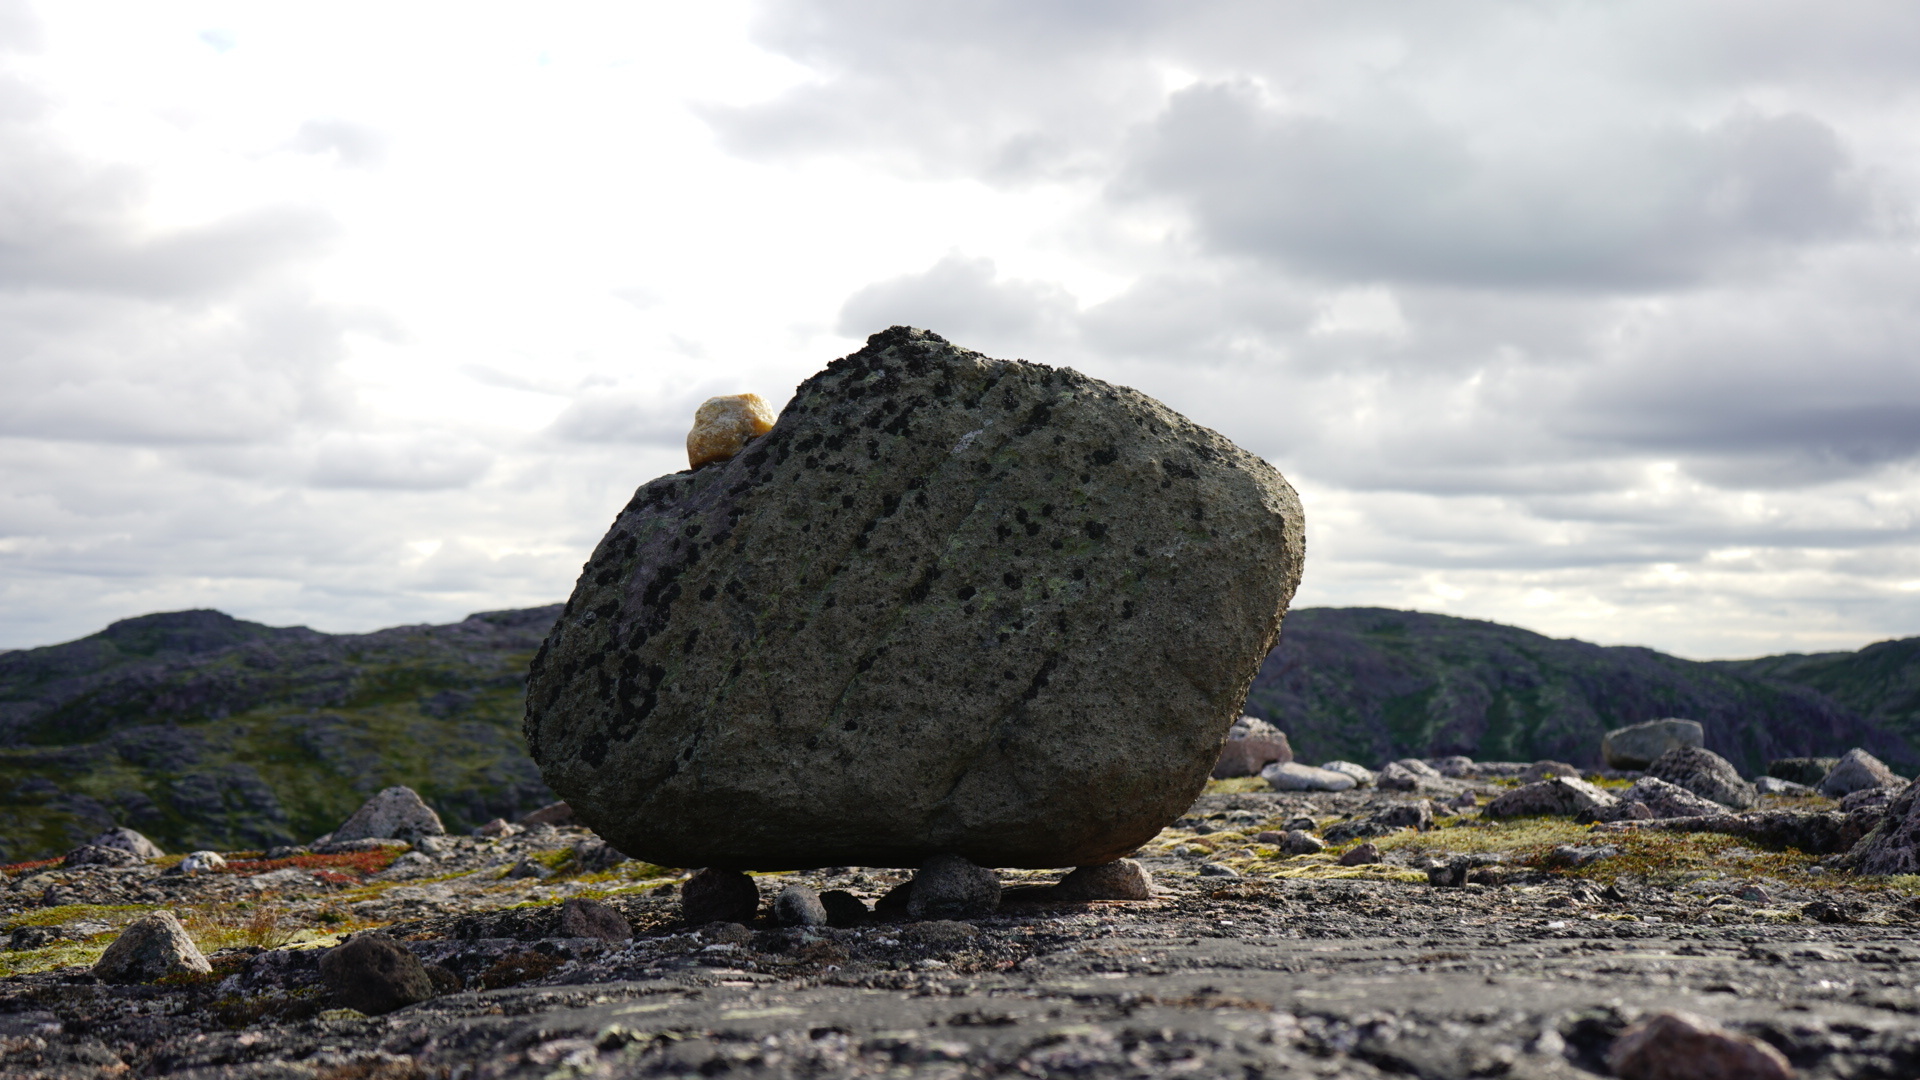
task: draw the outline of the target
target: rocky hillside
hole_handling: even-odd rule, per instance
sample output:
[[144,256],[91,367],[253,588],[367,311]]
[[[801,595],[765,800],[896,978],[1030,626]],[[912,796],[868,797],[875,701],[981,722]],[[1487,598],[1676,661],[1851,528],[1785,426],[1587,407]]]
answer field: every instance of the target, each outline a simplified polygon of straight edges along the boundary
[[1301,609],[1287,616],[1281,643],[1267,659],[1249,696],[1248,710],[1287,731],[1298,756],[1310,762],[1340,757],[1371,764],[1400,757],[1463,754],[1481,760],[1556,760],[1598,766],[1600,736],[1610,728],[1657,717],[1678,716],[1699,720],[1706,729],[1707,745],[1752,775],[1776,757],[1837,754],[1860,745],[1901,769],[1920,759],[1910,741],[1920,728],[1920,639],[1883,643],[1856,653],[1777,657],[1739,662],[1696,663],[1639,647],[1604,647],[1488,622],[1397,609]]
[[[0,863],[60,853],[111,824],[130,825],[172,850],[253,848],[310,839],[332,828],[373,791],[398,782],[417,788],[457,832],[537,806],[552,797],[523,751],[519,733],[526,665],[560,609],[553,607],[479,614],[453,625],[400,627],[357,636],[262,626],[209,610],[143,616],[64,645],[0,654]],[[1304,761],[1343,757],[1374,765],[1398,757],[1462,753],[1480,760],[1556,759],[1596,766],[1600,734],[1609,728],[1662,715],[1688,716],[1706,725],[1708,745],[1753,774],[1772,757],[1833,754],[1861,745],[1900,769],[1920,762],[1909,740],[1920,741],[1920,639],[1885,643],[1855,652],[1698,664],[1642,648],[1602,647],[1488,622],[1385,609],[1301,609],[1288,616],[1281,645],[1267,658],[1247,708],[1286,729]]]
[[113,822],[135,827],[171,850],[257,848],[311,838],[332,828],[373,791],[397,782],[414,786],[459,830],[551,799],[520,745],[519,728],[527,663],[560,610],[556,607],[477,614],[455,625],[397,627],[368,634],[337,635],[244,622],[213,610],[170,613],[125,620],[77,642],[0,654],[0,863],[61,852]]

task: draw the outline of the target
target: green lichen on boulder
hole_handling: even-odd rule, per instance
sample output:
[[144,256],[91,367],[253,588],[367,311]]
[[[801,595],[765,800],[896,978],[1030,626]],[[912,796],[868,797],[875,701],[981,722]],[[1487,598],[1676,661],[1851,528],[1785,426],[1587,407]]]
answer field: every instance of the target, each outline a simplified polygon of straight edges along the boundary
[[525,739],[544,777],[586,823],[626,853],[660,864],[772,869],[828,865],[915,866],[934,853],[957,853],[981,865],[1040,867],[1105,863],[1132,850],[1185,810],[1202,788],[1298,582],[1303,554],[1302,515],[1296,495],[1273,467],[1139,393],[1046,365],[990,359],[922,331],[896,326],[801,385],[773,429],[732,459],[643,485],[599,545],[530,672]]

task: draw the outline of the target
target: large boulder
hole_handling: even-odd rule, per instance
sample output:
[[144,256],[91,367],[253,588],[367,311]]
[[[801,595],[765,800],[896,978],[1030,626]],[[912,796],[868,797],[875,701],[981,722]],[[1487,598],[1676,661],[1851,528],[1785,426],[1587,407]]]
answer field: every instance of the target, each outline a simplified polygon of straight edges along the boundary
[[379,792],[371,798],[330,835],[329,842],[334,844],[375,838],[408,840],[427,835],[444,835],[446,830],[437,814],[409,787],[393,786]]
[[1669,749],[1647,767],[1646,774],[1679,786],[1721,805],[1740,810],[1751,808],[1758,804],[1758,794],[1753,785],[1745,781],[1731,763],[1713,752],[1697,747],[1682,746]]
[[159,858],[166,853],[146,836],[130,828],[116,827],[105,832],[90,841],[90,846],[123,849],[141,859]]
[[1642,776],[1631,787],[1616,794],[1617,803],[1597,811],[1591,816],[1600,821],[1643,820],[1707,816],[1725,813],[1722,805],[1679,786],[1653,777]]
[[1905,782],[1874,755],[1856,747],[1844,754],[1818,783],[1819,793],[1836,800],[1858,791],[1897,786]]
[[917,866],[943,852],[986,866],[1045,867],[1102,864],[1133,851],[1186,809],[1203,787],[1300,577],[1303,537],[1298,498],[1273,467],[1139,393],[1058,368],[986,358],[922,331],[896,326],[802,384],[772,429],[730,458],[641,486],[586,565],[570,601],[531,665],[524,736],[544,778],[586,824],[627,854],[663,865],[782,869],[832,865]]
[[1214,778],[1221,779],[1258,775],[1268,764],[1292,762],[1293,756],[1286,734],[1266,721],[1250,716],[1243,716],[1229,728],[1227,741],[1223,746],[1212,773]]
[[1704,730],[1701,724],[1690,719],[1664,718],[1634,724],[1607,732],[1602,738],[1601,753],[1609,768],[1620,770],[1644,770],[1666,752],[1677,747],[1704,747]]
[[1905,875],[1920,874],[1920,779],[1906,785],[1887,807],[1878,825],[1855,845],[1844,861],[1860,874],[1877,875]]

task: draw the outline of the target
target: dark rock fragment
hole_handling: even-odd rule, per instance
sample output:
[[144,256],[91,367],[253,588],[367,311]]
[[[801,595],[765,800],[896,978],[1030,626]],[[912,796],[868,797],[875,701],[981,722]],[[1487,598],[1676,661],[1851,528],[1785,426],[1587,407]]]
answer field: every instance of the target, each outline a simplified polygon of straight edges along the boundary
[[756,918],[760,900],[757,886],[751,877],[741,871],[706,868],[696,873],[685,882],[682,889],[682,914],[688,924],[698,926],[716,922],[750,923]]
[[1482,811],[1483,816],[1490,818],[1517,817],[1544,815],[1575,815],[1585,812],[1600,813],[1613,806],[1617,800],[1610,794],[1582,780],[1565,777],[1554,777],[1510,790],[1493,799]]
[[1368,842],[1356,846],[1339,857],[1339,864],[1345,866],[1352,866],[1381,863],[1382,859],[1380,851],[1375,844]]
[[589,937],[611,942],[626,941],[632,938],[632,928],[626,917],[610,905],[594,899],[577,897],[565,901],[561,906],[558,922],[559,933],[568,937]]
[[775,919],[781,926],[822,926],[829,924],[829,913],[819,893],[803,885],[789,885],[776,896],[774,904]]
[[1838,762],[1838,758],[1803,757],[1779,759],[1769,762],[1768,776],[1808,787],[1817,787]]
[[1663,1012],[1641,1019],[1622,1032],[1610,1048],[1606,1059],[1614,1075],[1622,1080],[1792,1080],[1795,1071],[1781,1053],[1765,1042],[1720,1027],[1702,1018],[1685,1013]]
[[1758,803],[1758,795],[1751,784],[1742,779],[1732,764],[1717,754],[1699,747],[1681,746],[1669,750],[1647,767],[1647,775],[1679,786],[1727,807],[1740,810],[1749,809]]
[[872,913],[860,898],[845,890],[835,889],[820,893],[820,902],[826,914],[827,923],[830,927],[843,928],[858,926],[866,922]]
[[407,948],[387,935],[375,932],[363,932],[322,955],[318,966],[322,981],[339,1005],[370,1015],[380,1015],[425,1000],[434,994],[432,978],[420,960]]

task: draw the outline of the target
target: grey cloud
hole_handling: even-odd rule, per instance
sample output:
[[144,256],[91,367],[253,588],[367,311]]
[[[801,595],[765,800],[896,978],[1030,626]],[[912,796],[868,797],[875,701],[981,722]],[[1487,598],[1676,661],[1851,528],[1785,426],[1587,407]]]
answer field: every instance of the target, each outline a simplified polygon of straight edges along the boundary
[[1073,298],[1057,284],[998,277],[993,260],[950,254],[923,272],[901,276],[864,287],[845,300],[838,318],[838,333],[859,339],[897,323],[932,328],[954,340],[979,343],[970,347],[997,349],[1027,347],[1057,336],[1077,311]]
[[1215,250],[1268,257],[1305,272],[1356,280],[1415,280],[1521,288],[1561,287],[1647,289],[1695,281],[1732,258],[1751,258],[1772,244],[1844,237],[1866,228],[1872,208],[1832,129],[1807,115],[1735,116],[1703,130],[1672,125],[1589,133],[1545,158],[1537,147],[1509,155],[1478,148],[1476,132],[1439,122],[1408,102],[1385,100],[1358,114],[1318,115],[1273,108],[1250,86],[1215,84],[1182,91],[1145,135],[1115,189],[1121,197],[1167,197],[1191,213],[1204,243]]
[[337,161],[350,167],[371,168],[384,162],[388,147],[386,136],[375,128],[338,119],[316,119],[304,122],[291,140],[291,148],[302,152],[334,155]]
[[[650,391],[625,387],[593,388],[578,395],[545,430],[545,436],[562,442],[643,445],[662,447],[683,446],[696,409],[707,397],[741,392],[713,382],[690,390]],[[777,409],[784,403],[768,400]]]
[[317,487],[412,490],[417,491],[465,488],[483,477],[493,463],[494,454],[465,439],[432,433],[401,435],[361,435],[334,433],[323,438],[316,449],[310,482]]

